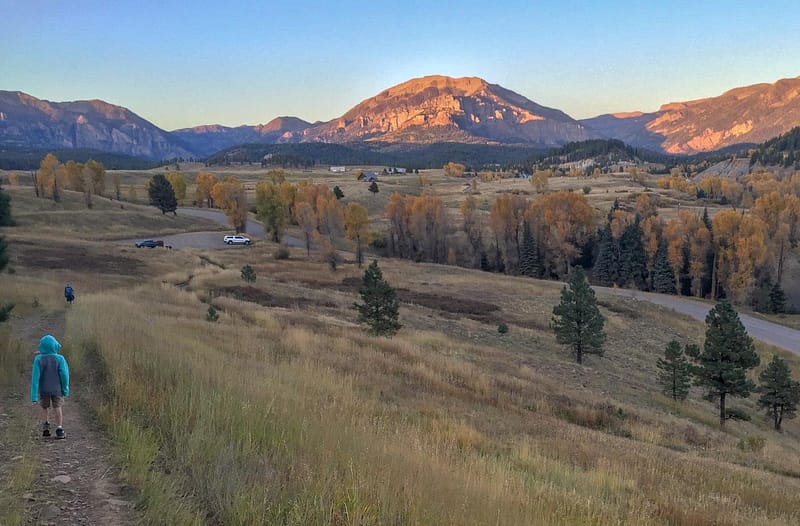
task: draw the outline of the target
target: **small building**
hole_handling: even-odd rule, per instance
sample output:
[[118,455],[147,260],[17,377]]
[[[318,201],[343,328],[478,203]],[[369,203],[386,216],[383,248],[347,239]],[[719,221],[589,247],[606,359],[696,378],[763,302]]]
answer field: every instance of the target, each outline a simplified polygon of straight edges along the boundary
[[378,180],[378,174],[375,172],[364,172],[361,180],[365,182],[377,182]]
[[346,172],[346,166],[330,166],[329,170],[332,172],[338,173],[342,173]]

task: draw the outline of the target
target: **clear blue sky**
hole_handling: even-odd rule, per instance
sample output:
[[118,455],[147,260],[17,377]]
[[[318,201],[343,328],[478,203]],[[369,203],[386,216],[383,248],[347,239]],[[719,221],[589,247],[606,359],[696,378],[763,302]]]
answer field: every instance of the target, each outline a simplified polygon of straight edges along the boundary
[[800,76],[800,10],[793,1],[582,2],[562,0],[436,2],[432,1],[258,1],[230,0],[223,2],[96,0],[0,0],[0,89],[24,91],[40,98],[59,101],[97,98],[125,106],[165,129],[215,123],[231,125],[264,123],[279,115],[294,115],[310,121],[334,119],[362,100],[392,85],[423,75],[478,76],[578,118],[616,111],[655,110],[662,103],[717,95],[733,87]]

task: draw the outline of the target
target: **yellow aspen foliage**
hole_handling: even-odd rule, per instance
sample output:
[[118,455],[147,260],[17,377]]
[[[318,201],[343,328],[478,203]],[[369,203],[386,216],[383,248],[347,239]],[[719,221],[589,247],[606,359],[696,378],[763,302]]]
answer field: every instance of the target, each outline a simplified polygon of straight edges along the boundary
[[245,231],[248,211],[245,191],[243,186],[239,179],[233,176],[228,176],[222,182],[218,182],[211,190],[211,196],[216,206],[223,210],[233,228],[238,232]]
[[214,206],[213,200],[211,194],[213,187],[219,182],[217,177],[211,173],[201,173],[197,175],[195,183],[196,185],[196,194],[197,206],[202,207],[204,203],[210,208]]

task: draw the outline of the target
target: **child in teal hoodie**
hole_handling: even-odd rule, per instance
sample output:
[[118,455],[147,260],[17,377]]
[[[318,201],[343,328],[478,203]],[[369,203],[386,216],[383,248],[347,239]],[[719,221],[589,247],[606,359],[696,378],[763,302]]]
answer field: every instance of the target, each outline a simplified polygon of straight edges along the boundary
[[69,371],[66,359],[58,353],[61,347],[60,343],[51,335],[46,335],[40,340],[38,348],[39,353],[34,360],[32,370],[31,393],[31,400],[34,405],[38,401],[41,407],[42,428],[44,437],[50,437],[49,410],[51,404],[55,413],[56,433],[56,438],[65,439],[62,410],[63,398],[69,395]]

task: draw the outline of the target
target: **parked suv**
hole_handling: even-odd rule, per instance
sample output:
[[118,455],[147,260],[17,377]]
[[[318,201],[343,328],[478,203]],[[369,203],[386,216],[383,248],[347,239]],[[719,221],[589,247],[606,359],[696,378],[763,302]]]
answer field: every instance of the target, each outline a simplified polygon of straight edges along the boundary
[[149,239],[141,241],[135,243],[135,246],[139,248],[148,248],[163,247],[165,243],[161,240],[155,240]]
[[226,235],[223,239],[225,243],[229,245],[234,244],[243,244],[247,245],[251,244],[251,240],[245,236],[239,235]]

